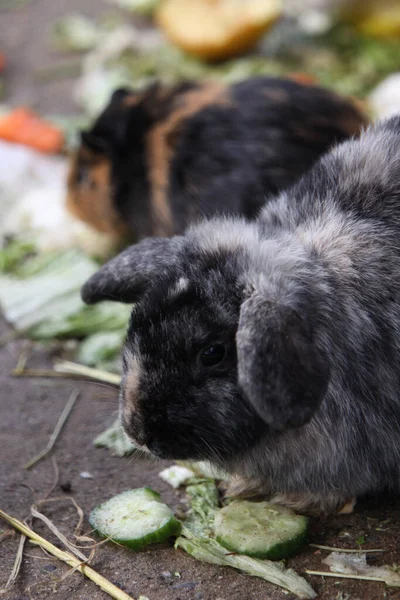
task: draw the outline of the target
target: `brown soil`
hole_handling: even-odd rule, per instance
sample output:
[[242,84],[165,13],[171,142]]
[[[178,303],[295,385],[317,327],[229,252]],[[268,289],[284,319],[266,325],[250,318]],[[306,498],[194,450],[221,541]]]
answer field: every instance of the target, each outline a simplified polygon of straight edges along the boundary
[[64,76],[64,69],[75,65],[78,70],[80,55],[54,52],[49,45],[49,29],[54,21],[67,14],[75,12],[94,17],[99,14],[113,10],[113,6],[103,0],[11,0],[16,4],[26,1],[26,6],[12,10],[2,10],[2,4],[9,4],[10,0],[0,0],[0,52],[5,54],[7,59],[7,90],[4,101],[14,104],[25,104],[44,113],[58,113],[62,114],[79,112],[72,99],[71,87],[74,82],[73,78]]
[[[87,516],[91,509],[102,501],[126,489],[147,485],[159,491],[166,502],[176,509],[180,502],[178,495],[157,476],[164,464],[112,457],[108,451],[92,447],[93,438],[111,422],[116,406],[116,391],[100,385],[62,380],[46,380],[13,378],[11,372],[26,344],[22,339],[0,346],[0,507],[21,520],[28,516],[31,504],[44,496],[54,482],[54,466],[48,457],[30,471],[23,470],[24,463],[44,447],[72,390],[78,387],[81,396],[52,454],[56,459],[60,476],[52,496],[64,496],[66,501],[50,505],[44,511],[71,540],[77,516],[66,499],[72,494]],[[137,553],[107,543],[97,550],[92,566],[135,598],[142,594],[153,600],[242,600],[253,599],[290,600],[294,597],[261,580],[244,576],[231,569],[202,564],[170,546],[156,547]],[[8,100],[14,104],[25,102],[43,112],[72,112],[76,111],[71,98],[71,80],[54,81],[46,84],[39,82],[34,74],[35,69],[62,63],[66,58],[48,52],[45,33],[50,22],[60,15],[79,9],[87,14],[96,14],[108,5],[99,0],[33,0],[20,11],[0,11],[0,50],[8,56]],[[385,497],[361,502],[353,515],[311,520],[310,542],[334,546],[355,548],[364,537],[363,548],[383,548],[386,552],[369,557],[372,564],[400,564],[400,505],[395,499]],[[60,579],[68,572],[68,567],[43,553],[37,548],[27,543],[20,575],[14,589],[5,596],[9,600],[45,599],[70,600],[98,600],[109,597],[77,572],[60,583]],[[307,577],[323,600],[363,600],[400,599],[400,591],[375,583],[315,577]],[[307,546],[299,556],[288,562],[301,574],[307,569],[328,570],[322,563],[325,553]],[[0,589],[4,585],[11,570],[19,539],[15,536],[0,542]],[[29,350],[29,366],[43,368],[51,365],[51,349],[36,345]],[[40,522],[34,521],[35,530],[54,541],[53,537]],[[93,475],[92,479],[81,478],[80,474],[85,471]],[[0,337],[9,330],[0,322]],[[6,524],[0,523],[0,529],[7,529]],[[85,531],[91,530],[86,520]]]

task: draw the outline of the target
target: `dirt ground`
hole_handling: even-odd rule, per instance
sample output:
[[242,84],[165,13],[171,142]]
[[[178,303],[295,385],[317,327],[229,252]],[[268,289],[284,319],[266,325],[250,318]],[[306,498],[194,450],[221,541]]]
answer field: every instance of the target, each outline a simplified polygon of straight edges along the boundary
[[[7,56],[7,91],[4,101],[16,104],[26,104],[44,113],[74,114],[77,110],[72,98],[71,85],[74,81],[72,77],[57,77],[55,73],[64,71],[64,67],[79,62],[79,56],[51,51],[48,40],[48,31],[54,21],[66,14],[77,12],[93,17],[104,12],[109,12],[112,6],[103,0],[19,0],[23,2],[27,1],[26,6],[16,10],[3,10],[1,4],[7,5],[10,0],[0,0],[0,51]],[[53,71],[49,81],[43,82],[43,72],[48,69]]]
[[[116,391],[97,384],[55,380],[13,378],[11,374],[22,351],[27,350],[26,341],[18,339],[0,347],[0,507],[21,520],[29,515],[29,507],[47,494],[55,479],[54,465],[48,457],[30,471],[25,471],[22,465],[44,447],[71,392],[79,388],[80,397],[52,455],[56,459],[59,475],[52,496],[63,497],[64,501],[51,504],[42,509],[71,540],[77,517],[67,498],[73,496],[88,517],[91,509],[102,501],[126,489],[147,485],[157,490],[171,507],[177,508],[181,501],[178,495],[157,476],[164,464],[112,457],[108,451],[94,448],[91,441],[111,422],[116,409]],[[268,600],[289,600],[295,597],[261,580],[244,576],[233,570],[202,564],[170,546],[156,547],[137,553],[109,544],[98,547],[93,563],[94,568],[134,597],[144,594],[151,600]],[[0,10],[0,52],[7,54],[9,67],[7,100],[15,104],[24,102],[43,112],[76,112],[71,96],[71,78],[43,84],[35,74],[36,68],[62,64],[67,58],[48,53],[45,33],[50,22],[62,14],[77,10],[93,16],[108,7],[105,2],[85,0],[33,0],[19,11],[8,11]],[[383,497],[362,501],[353,515],[311,520],[309,542],[333,546],[354,548],[361,542],[363,548],[383,548],[385,553],[370,555],[371,564],[400,564],[400,505],[394,498]],[[14,589],[5,596],[8,600],[19,600],[56,598],[60,600],[98,600],[109,597],[77,572],[60,582],[69,568],[27,543],[20,575]],[[376,583],[307,576],[322,600],[363,600],[400,599],[400,591]],[[299,556],[288,562],[301,574],[307,569],[327,571],[322,562],[326,553],[307,546]],[[0,542],[0,588],[4,586],[12,567],[19,539],[15,536]],[[51,351],[40,346],[29,347],[29,367],[44,368],[51,365]],[[35,530],[53,539],[44,525],[35,520]],[[0,320],[0,338],[10,329]],[[89,473],[93,478],[82,478],[84,472]],[[8,528],[0,522],[0,532]],[[91,529],[85,520],[85,532]]]

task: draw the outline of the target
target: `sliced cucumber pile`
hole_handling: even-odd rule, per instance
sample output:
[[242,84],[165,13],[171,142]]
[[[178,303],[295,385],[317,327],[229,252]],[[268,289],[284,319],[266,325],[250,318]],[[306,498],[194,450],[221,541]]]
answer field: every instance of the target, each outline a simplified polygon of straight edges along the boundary
[[285,558],[297,552],[305,541],[308,521],[306,517],[297,515],[289,509],[266,502],[235,501],[216,513],[214,524],[215,539],[228,550],[256,558],[275,560]]
[[91,525],[100,535],[136,550],[152,543],[162,542],[171,536],[179,536],[181,529],[181,522],[174,517],[172,510],[160,500],[160,495],[149,488],[140,488],[126,491],[110,499],[93,510],[89,519]]

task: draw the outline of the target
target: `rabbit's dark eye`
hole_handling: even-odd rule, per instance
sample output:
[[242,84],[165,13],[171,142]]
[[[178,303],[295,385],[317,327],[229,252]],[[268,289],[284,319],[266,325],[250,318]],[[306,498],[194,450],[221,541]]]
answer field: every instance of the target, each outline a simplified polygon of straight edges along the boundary
[[204,348],[200,353],[200,359],[202,366],[209,367],[218,365],[224,358],[226,354],[225,345],[216,343],[216,344],[210,345]]

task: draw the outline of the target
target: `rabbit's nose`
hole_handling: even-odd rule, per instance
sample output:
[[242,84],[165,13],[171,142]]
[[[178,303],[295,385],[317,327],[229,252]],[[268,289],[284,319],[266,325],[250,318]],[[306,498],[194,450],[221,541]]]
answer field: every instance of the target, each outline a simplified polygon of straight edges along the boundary
[[130,418],[128,421],[124,418],[122,420],[123,427],[125,432],[132,441],[133,441],[134,445],[141,449],[141,450],[148,451],[148,446],[151,441],[150,437],[147,433],[143,425],[143,423],[139,415],[131,413]]
[[130,430],[132,438],[141,446],[147,446],[150,440],[149,436],[146,433],[141,423],[135,420],[131,423],[131,425]]

